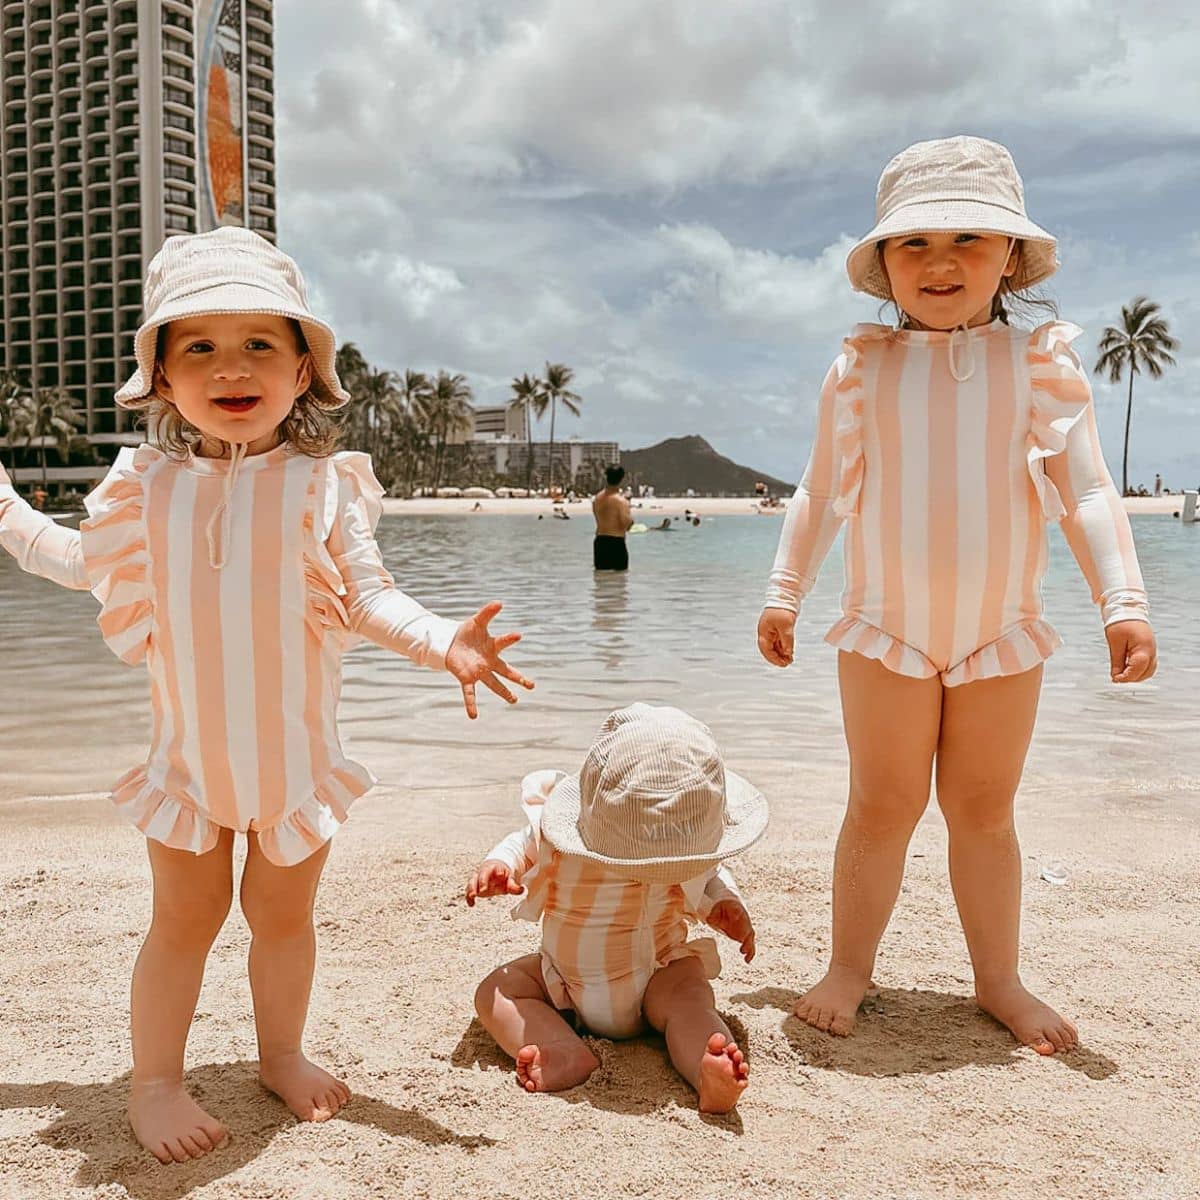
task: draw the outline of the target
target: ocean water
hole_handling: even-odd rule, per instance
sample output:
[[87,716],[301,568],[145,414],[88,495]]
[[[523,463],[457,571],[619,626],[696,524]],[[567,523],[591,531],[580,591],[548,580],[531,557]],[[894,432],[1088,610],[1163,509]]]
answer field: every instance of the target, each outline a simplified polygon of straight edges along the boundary
[[[605,713],[633,700],[678,704],[712,725],[731,765],[757,780],[829,792],[843,787],[846,766],[837,699],[834,651],[821,637],[837,615],[841,579],[840,543],[834,548],[798,625],[796,664],[782,672],[758,658],[753,631],[780,526],[777,516],[724,516],[630,538],[632,569],[627,575],[594,574],[590,562],[591,520],[583,511],[571,522],[505,516],[385,517],[378,531],[386,562],[402,587],[442,614],[462,617],[493,597],[506,606],[493,628],[524,633],[510,657],[538,686],[511,709],[483,691],[480,721],[465,719],[457,685],[445,675],[422,671],[375,646],[360,646],[346,658],[341,722],[348,750],[388,783],[427,795],[466,791],[480,813],[511,807],[515,776],[538,766],[576,767]],[[1101,793],[1131,804],[1156,804],[1171,795],[1200,796],[1200,530],[1163,517],[1138,517],[1132,521],[1160,644],[1160,672],[1149,684],[1117,688],[1108,681],[1107,648],[1084,581],[1056,527],[1051,530],[1051,567],[1044,586],[1047,616],[1066,641],[1049,664],[1025,786]],[[149,726],[145,669],[125,667],[106,650],[95,625],[95,600],[26,575],[0,553],[0,798],[101,792],[145,755]]]

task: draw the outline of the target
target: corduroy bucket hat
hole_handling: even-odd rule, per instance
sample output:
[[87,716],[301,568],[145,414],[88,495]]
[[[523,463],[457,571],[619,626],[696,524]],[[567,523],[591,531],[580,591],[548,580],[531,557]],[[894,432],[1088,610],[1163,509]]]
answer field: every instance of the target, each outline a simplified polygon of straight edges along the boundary
[[764,795],[741,776],[726,770],[711,732],[699,721],[676,708],[635,704],[612,713],[605,721],[578,774],[561,779],[546,800],[540,819],[541,834],[560,852],[587,858],[640,882],[678,883],[688,880],[749,848],[764,833],[769,815]]
[[1016,238],[1021,244],[1020,262],[1010,284],[1013,290],[1027,289],[1057,271],[1056,239],[1026,216],[1023,185],[1008,149],[997,143],[974,136],[958,136],[913,144],[892,159],[882,173],[877,190],[875,227],[853,247],[846,260],[847,273],[854,289],[888,301],[893,297],[877,248],[882,239],[925,232],[948,231],[995,234]]
[[335,371],[335,336],[331,328],[309,310],[303,277],[295,261],[260,235],[243,227],[225,226],[202,234],[169,236],[149,264],[144,295],[144,320],[135,337],[136,370],[115,395],[122,406],[146,396],[152,391],[158,329],[170,321],[199,316],[242,313],[259,313],[297,320],[303,331],[313,367],[312,390],[325,408],[339,408],[350,400]]

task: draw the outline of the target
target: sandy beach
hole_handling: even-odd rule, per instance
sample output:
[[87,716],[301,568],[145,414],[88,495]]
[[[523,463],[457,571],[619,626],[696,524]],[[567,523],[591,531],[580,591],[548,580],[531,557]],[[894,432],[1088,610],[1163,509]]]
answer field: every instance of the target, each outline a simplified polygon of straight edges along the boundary
[[[1196,792],[1080,800],[1068,787],[1032,789],[1024,804],[1026,979],[1079,1021],[1084,1048],[1066,1057],[1042,1060],[973,1008],[965,953],[948,895],[942,824],[931,814],[918,831],[896,920],[885,941],[874,993],[851,1040],[833,1040],[788,1018],[790,1003],[818,975],[828,943],[830,857],[841,805],[835,791],[775,807],[772,836],[737,872],[758,926],[759,957],[747,967],[726,946],[717,999],[750,1057],[753,1084],[734,1117],[702,1118],[656,1039],[594,1044],[603,1065],[587,1085],[558,1096],[527,1096],[472,1014],[471,988],[494,964],[535,947],[535,930],[510,921],[504,901],[468,911],[460,895],[466,870],[513,821],[502,801],[427,781],[413,793],[383,787],[359,803],[337,840],[318,907],[320,958],[310,1026],[309,1053],[345,1076],[356,1099],[328,1125],[299,1125],[255,1080],[244,921],[235,912],[214,950],[189,1048],[189,1086],[233,1131],[230,1145],[198,1163],[164,1169],[139,1150],[125,1124],[128,978],[146,921],[150,893],[141,836],[118,824],[102,797],[31,798],[5,806],[0,890],[5,933],[0,980],[5,1073],[0,1088],[0,1196],[10,1200],[229,1198],[486,1197],[538,1200],[604,1196],[884,1198],[971,1197],[1183,1200],[1200,1190],[1200,1019],[1197,1014],[1200,873],[1195,852]],[[1056,888],[1036,878],[1040,853],[1067,841],[1075,848],[1070,883]],[[768,773],[761,784],[779,798],[795,780]],[[1154,863],[1151,880],[1132,863]]]
[[[387,519],[380,530],[387,563],[442,611],[464,615],[493,593],[506,602],[505,619],[527,635],[514,658],[539,684],[514,710],[484,696],[480,721],[467,722],[453,684],[368,646],[347,656],[341,716],[348,751],[384,781],[354,806],[334,845],[316,910],[320,951],[307,1046],[314,1059],[344,1075],[356,1098],[332,1123],[302,1126],[256,1082],[245,921],[235,909],[212,954],[188,1051],[189,1086],[233,1131],[229,1146],[193,1165],[163,1168],[138,1148],[126,1126],[129,976],[149,919],[150,889],[143,836],[120,823],[103,789],[143,755],[149,734],[144,671],[117,665],[97,634],[92,597],[52,587],[0,561],[0,920],[0,1200],[457,1200],[461,1199],[840,1200],[1191,1200],[1200,1193],[1200,960],[1200,723],[1193,609],[1200,543],[1169,519],[1135,522],[1163,649],[1160,676],[1134,689],[1110,686],[1104,642],[1083,581],[1057,533],[1045,601],[1066,643],[1050,662],[1036,737],[1017,805],[1024,864],[1025,980],[1079,1023],[1082,1050],[1043,1060],[973,1007],[969,963],[947,882],[945,829],[934,805],[913,840],[904,888],[855,1037],[836,1041],[788,1017],[794,998],[821,975],[829,946],[831,860],[847,787],[832,651],[820,639],[837,610],[841,570],[830,562],[805,612],[800,670],[773,672],[752,655],[753,623],[778,524],[752,517],[719,519],[688,536],[638,538],[629,575],[597,580],[590,565],[591,514],[571,522]],[[768,836],[734,870],[757,926],[758,957],[748,966],[726,945],[717,1001],[750,1058],[751,1086],[734,1117],[703,1119],[656,1038],[594,1044],[603,1065],[585,1086],[558,1096],[527,1096],[473,1016],[473,987],[494,965],[536,948],[538,934],[497,899],[468,911],[461,895],[468,869],[519,820],[517,781],[530,768],[576,766],[605,712],[632,697],[684,705],[711,724],[732,767],[760,786],[773,806]],[[1064,887],[1039,878],[1048,859],[1067,865]]]
[[[481,499],[457,498],[417,498],[403,499],[388,497],[383,501],[385,513],[400,515],[488,515],[525,516],[547,515],[556,506],[546,497]],[[739,515],[762,511],[764,515],[780,515],[786,509],[786,502],[772,509],[761,510],[753,497],[654,497],[633,501],[635,519],[646,523],[649,516],[681,516],[687,509],[702,516]],[[1183,496],[1127,498],[1124,503],[1130,515],[1169,515],[1181,509]],[[584,499],[559,505],[572,517],[581,516],[590,519],[590,499]],[[476,503],[480,505],[480,511],[472,512]]]

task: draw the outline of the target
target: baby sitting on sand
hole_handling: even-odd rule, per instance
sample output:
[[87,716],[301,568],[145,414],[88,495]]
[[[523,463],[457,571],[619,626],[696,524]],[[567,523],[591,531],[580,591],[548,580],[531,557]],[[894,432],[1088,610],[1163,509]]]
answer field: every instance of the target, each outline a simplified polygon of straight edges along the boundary
[[512,916],[543,924],[541,950],[497,968],[478,987],[474,1002],[483,1025],[516,1063],[517,1079],[527,1091],[558,1091],[583,1083],[600,1064],[566,1018],[597,1036],[631,1038],[649,1026],[663,1033],[673,1065],[698,1093],[701,1112],[730,1112],[747,1086],[749,1069],[717,1010],[710,982],[721,970],[714,939],[687,940],[689,922],[704,922],[735,940],[748,963],[755,952],[754,927],[723,862],[751,847],[768,823],[766,798],[745,780],[725,769],[710,730],[681,710],[637,703],[607,717],[577,776],[547,769],[529,774],[523,781],[522,805],[529,823],[499,843],[469,878],[466,895],[468,906],[481,896],[525,894]]

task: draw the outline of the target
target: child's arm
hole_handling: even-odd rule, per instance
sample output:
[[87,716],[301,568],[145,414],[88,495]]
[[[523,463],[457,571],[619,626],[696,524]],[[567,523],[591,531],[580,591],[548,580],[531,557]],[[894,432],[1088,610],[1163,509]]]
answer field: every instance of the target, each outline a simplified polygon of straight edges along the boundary
[[4,468],[0,464],[0,543],[16,560],[21,569],[75,590],[90,590],[91,586],[85,568],[79,532],[61,525],[45,514],[34,509],[17,494]]
[[466,890],[467,906],[473,906],[476,898],[501,894],[516,895],[522,893],[521,878],[532,866],[537,857],[537,842],[531,824],[509,834],[491,850],[469,878]]
[[517,642],[521,635],[514,633],[494,637],[487,626],[502,607],[497,603],[488,604],[462,623],[432,613],[400,589],[385,568],[375,536],[382,492],[364,455],[339,455],[337,515],[326,543],[346,588],[346,607],[351,630],[376,643],[406,656],[419,665],[448,670],[461,683],[468,717],[476,718],[475,684],[480,682],[512,704],[517,699],[496,677],[503,676],[530,690],[534,685],[502,660],[501,652]]
[[813,588],[820,566],[829,552],[845,515],[844,506],[838,504],[843,459],[837,445],[838,387],[847,385],[849,365],[843,354],[828,371],[821,390],[816,431],[808,464],[785,515],[758,631],[758,646],[764,658],[775,665],[786,666],[792,661],[794,624],[803,599]]
[[[1045,356],[1034,359],[1034,387],[1044,408],[1040,427],[1050,427],[1056,406],[1082,408],[1077,418],[1066,429],[1064,450],[1044,458],[1045,472],[1061,503],[1060,523],[1067,541],[1089,585],[1094,603],[1098,604],[1112,657],[1113,679],[1118,682],[1132,682],[1149,677],[1155,666],[1154,636],[1149,624],[1149,607],[1128,516],[1103,458],[1087,374],[1065,340],[1049,339]],[[1052,494],[1045,501],[1052,514],[1057,511]]]
[[337,473],[337,514],[328,535],[327,546],[346,588],[346,610],[352,631],[384,647],[405,655],[419,665],[439,669],[444,668],[446,654],[458,630],[458,622],[435,615],[399,588],[383,564],[375,533],[382,493],[367,464],[345,461],[334,465]]

